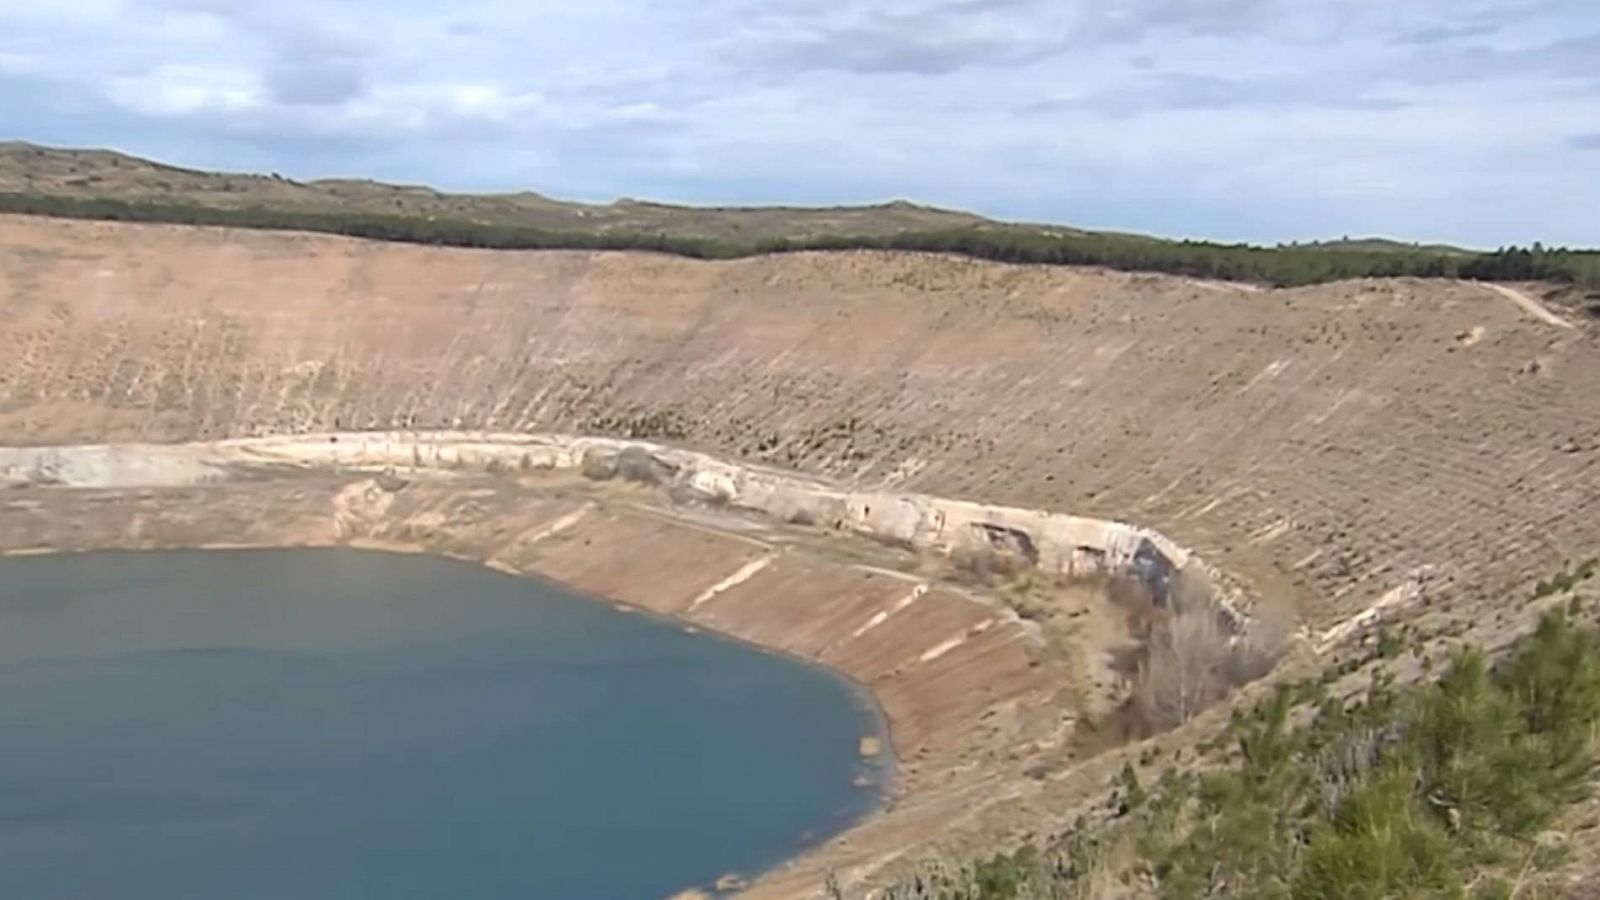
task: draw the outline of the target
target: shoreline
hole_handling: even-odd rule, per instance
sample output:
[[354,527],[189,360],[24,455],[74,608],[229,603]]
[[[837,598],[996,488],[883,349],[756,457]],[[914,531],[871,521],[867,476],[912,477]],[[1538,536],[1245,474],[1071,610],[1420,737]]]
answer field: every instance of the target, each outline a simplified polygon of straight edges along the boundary
[[[437,553],[418,546],[358,544],[283,544],[218,542],[206,544],[152,548],[76,548],[0,549],[0,564],[6,559],[32,559],[81,555],[130,555],[154,553],[265,552],[317,551],[396,556],[427,556],[450,565],[462,565],[532,583],[583,603],[599,605],[620,616],[642,615],[655,624],[686,635],[733,645],[798,666],[842,687],[849,707],[858,714],[864,727],[853,738],[859,747],[870,741],[882,742],[874,746],[889,746],[889,721],[870,689],[841,672],[810,659],[757,644],[717,630],[688,625],[681,620],[591,594],[535,574],[510,571],[465,557]],[[850,789],[868,801],[872,807],[863,813],[804,832],[777,860],[759,869],[742,870],[724,866],[716,879],[684,887],[667,895],[721,897],[739,893],[717,885],[729,883],[749,885],[804,854],[886,812],[894,801],[895,760],[892,753],[855,754]]]
[[[856,777],[871,777],[867,784],[852,782],[852,788],[871,798],[873,809],[842,822],[842,826],[798,840],[788,855],[761,870],[747,872],[727,871],[717,882],[730,878],[747,887],[758,884],[762,879],[873,820],[891,812],[900,795],[899,759],[895,751],[892,723],[874,691],[845,672],[806,657],[752,641],[721,630],[688,624],[681,618],[661,614],[644,607],[593,594],[541,575],[461,555],[441,553],[419,545],[361,540],[344,543],[211,542],[150,548],[99,547],[73,548],[50,547],[0,548],[0,560],[81,554],[133,554],[168,551],[206,552],[210,551],[339,550],[406,556],[427,556],[482,568],[510,577],[529,580],[626,615],[642,616],[691,636],[730,643],[801,666],[844,686],[853,706],[870,724],[866,734],[857,735]],[[715,883],[687,885],[667,898],[694,897],[711,898],[742,895],[743,889],[718,889]],[[870,740],[875,742],[872,754],[860,751]]]
[[[335,466],[254,467],[231,462],[202,479],[162,485],[178,469],[162,466],[140,478],[109,477],[105,486],[53,479],[0,493],[0,509],[14,509],[12,534],[0,526],[0,556],[157,549],[349,548],[377,552],[435,555],[552,585],[590,601],[790,659],[839,681],[872,725],[853,748],[874,809],[838,830],[795,842],[791,855],[749,878],[742,897],[818,896],[831,872],[847,886],[869,884],[888,864],[922,850],[993,797],[992,785],[1013,782],[1014,760],[1062,743],[1060,719],[1038,713],[1052,707],[1054,663],[1024,622],[965,596],[885,567],[831,560],[735,522],[707,522],[717,512],[638,506],[621,484],[576,482],[577,494],[534,488],[502,475],[424,472],[385,476]],[[620,533],[652,564],[672,569],[666,579],[636,578],[607,590],[608,567],[585,564],[608,554],[601,544]],[[79,504],[111,506],[127,519],[98,521],[72,508]],[[497,504],[495,509],[457,517],[437,512],[439,505]],[[242,502],[254,507],[223,523],[215,510]],[[743,580],[732,576],[751,568],[751,558],[763,564]],[[825,540],[852,542],[860,538],[843,535]]]

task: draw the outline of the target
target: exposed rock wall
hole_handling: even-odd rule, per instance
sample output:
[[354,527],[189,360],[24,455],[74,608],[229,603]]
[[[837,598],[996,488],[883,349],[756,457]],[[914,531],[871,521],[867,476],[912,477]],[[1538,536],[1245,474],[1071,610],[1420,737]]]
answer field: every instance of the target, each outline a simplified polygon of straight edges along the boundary
[[138,487],[196,483],[223,478],[233,463],[325,469],[433,469],[506,472],[561,469],[580,470],[594,477],[644,480],[667,487],[684,499],[761,513],[779,522],[806,522],[879,540],[947,554],[968,550],[1004,553],[1051,573],[1069,576],[1096,573],[1128,574],[1143,579],[1159,601],[1173,573],[1183,569],[1204,578],[1241,625],[1248,601],[1227,577],[1157,531],[1121,522],[892,491],[855,489],[780,470],[719,459],[707,454],[640,441],[597,437],[456,432],[349,432],[239,439],[203,444],[0,448],[0,483]]

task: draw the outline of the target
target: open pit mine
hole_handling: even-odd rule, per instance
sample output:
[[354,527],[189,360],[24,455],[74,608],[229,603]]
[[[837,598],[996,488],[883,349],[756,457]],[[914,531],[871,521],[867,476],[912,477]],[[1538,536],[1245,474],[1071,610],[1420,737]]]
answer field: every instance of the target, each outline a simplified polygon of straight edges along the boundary
[[878,252],[799,253],[711,263],[648,253],[442,249],[292,233],[71,221],[0,216],[0,552],[19,554],[113,548],[354,546],[440,554],[542,579],[830,667],[872,692],[886,719],[894,769],[888,806],[754,881],[749,897],[823,897],[826,884],[853,895],[927,872],[943,858],[1069,827],[1141,739],[1180,745],[1227,715],[1225,703],[1162,735],[1125,715],[1140,637],[1120,584],[1159,607],[1180,584],[1202,591],[1237,642],[1270,627],[1277,670],[1243,692],[1316,667],[1378,622],[1447,619],[1490,630],[1501,599],[1600,544],[1600,341],[1593,326],[1551,314],[1523,292],[1457,281],[1360,280],[1284,290],[1083,268],[1015,266],[936,255]]

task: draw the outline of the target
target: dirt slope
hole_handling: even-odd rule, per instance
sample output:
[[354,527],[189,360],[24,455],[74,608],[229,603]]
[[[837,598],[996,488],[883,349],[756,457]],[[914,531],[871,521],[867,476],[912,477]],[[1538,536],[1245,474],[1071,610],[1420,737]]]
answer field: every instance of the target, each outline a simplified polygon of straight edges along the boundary
[[1453,604],[1539,577],[1600,545],[1600,349],[1591,330],[1553,328],[1479,285],[1403,281],[1350,282],[1292,291],[1256,291],[1162,277],[996,265],[938,257],[880,254],[796,255],[717,264],[622,253],[499,253],[377,244],[317,236],[5,218],[0,220],[0,427],[7,443],[193,439],[306,430],[449,427],[622,432],[873,484],[1128,520],[1160,529],[1264,592],[1294,597],[1313,627],[1356,612],[1428,565],[1427,594]]

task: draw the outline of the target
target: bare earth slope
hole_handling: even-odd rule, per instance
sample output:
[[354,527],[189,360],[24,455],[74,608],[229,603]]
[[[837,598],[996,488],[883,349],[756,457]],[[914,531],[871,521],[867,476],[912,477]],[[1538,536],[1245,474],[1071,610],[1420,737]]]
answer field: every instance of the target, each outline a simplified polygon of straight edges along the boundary
[[646,254],[443,250],[315,236],[0,217],[0,443],[193,440],[268,433],[406,428],[621,432],[874,485],[1126,520],[1156,528],[1237,575],[1258,593],[1293,597],[1309,625],[1323,628],[1425,572],[1428,595],[1454,605],[1543,575],[1600,543],[1600,347],[1592,330],[1552,327],[1484,286],[1422,281],[1347,282],[1284,292],[1091,270],[1008,266],[921,255],[811,253],[713,264]]

